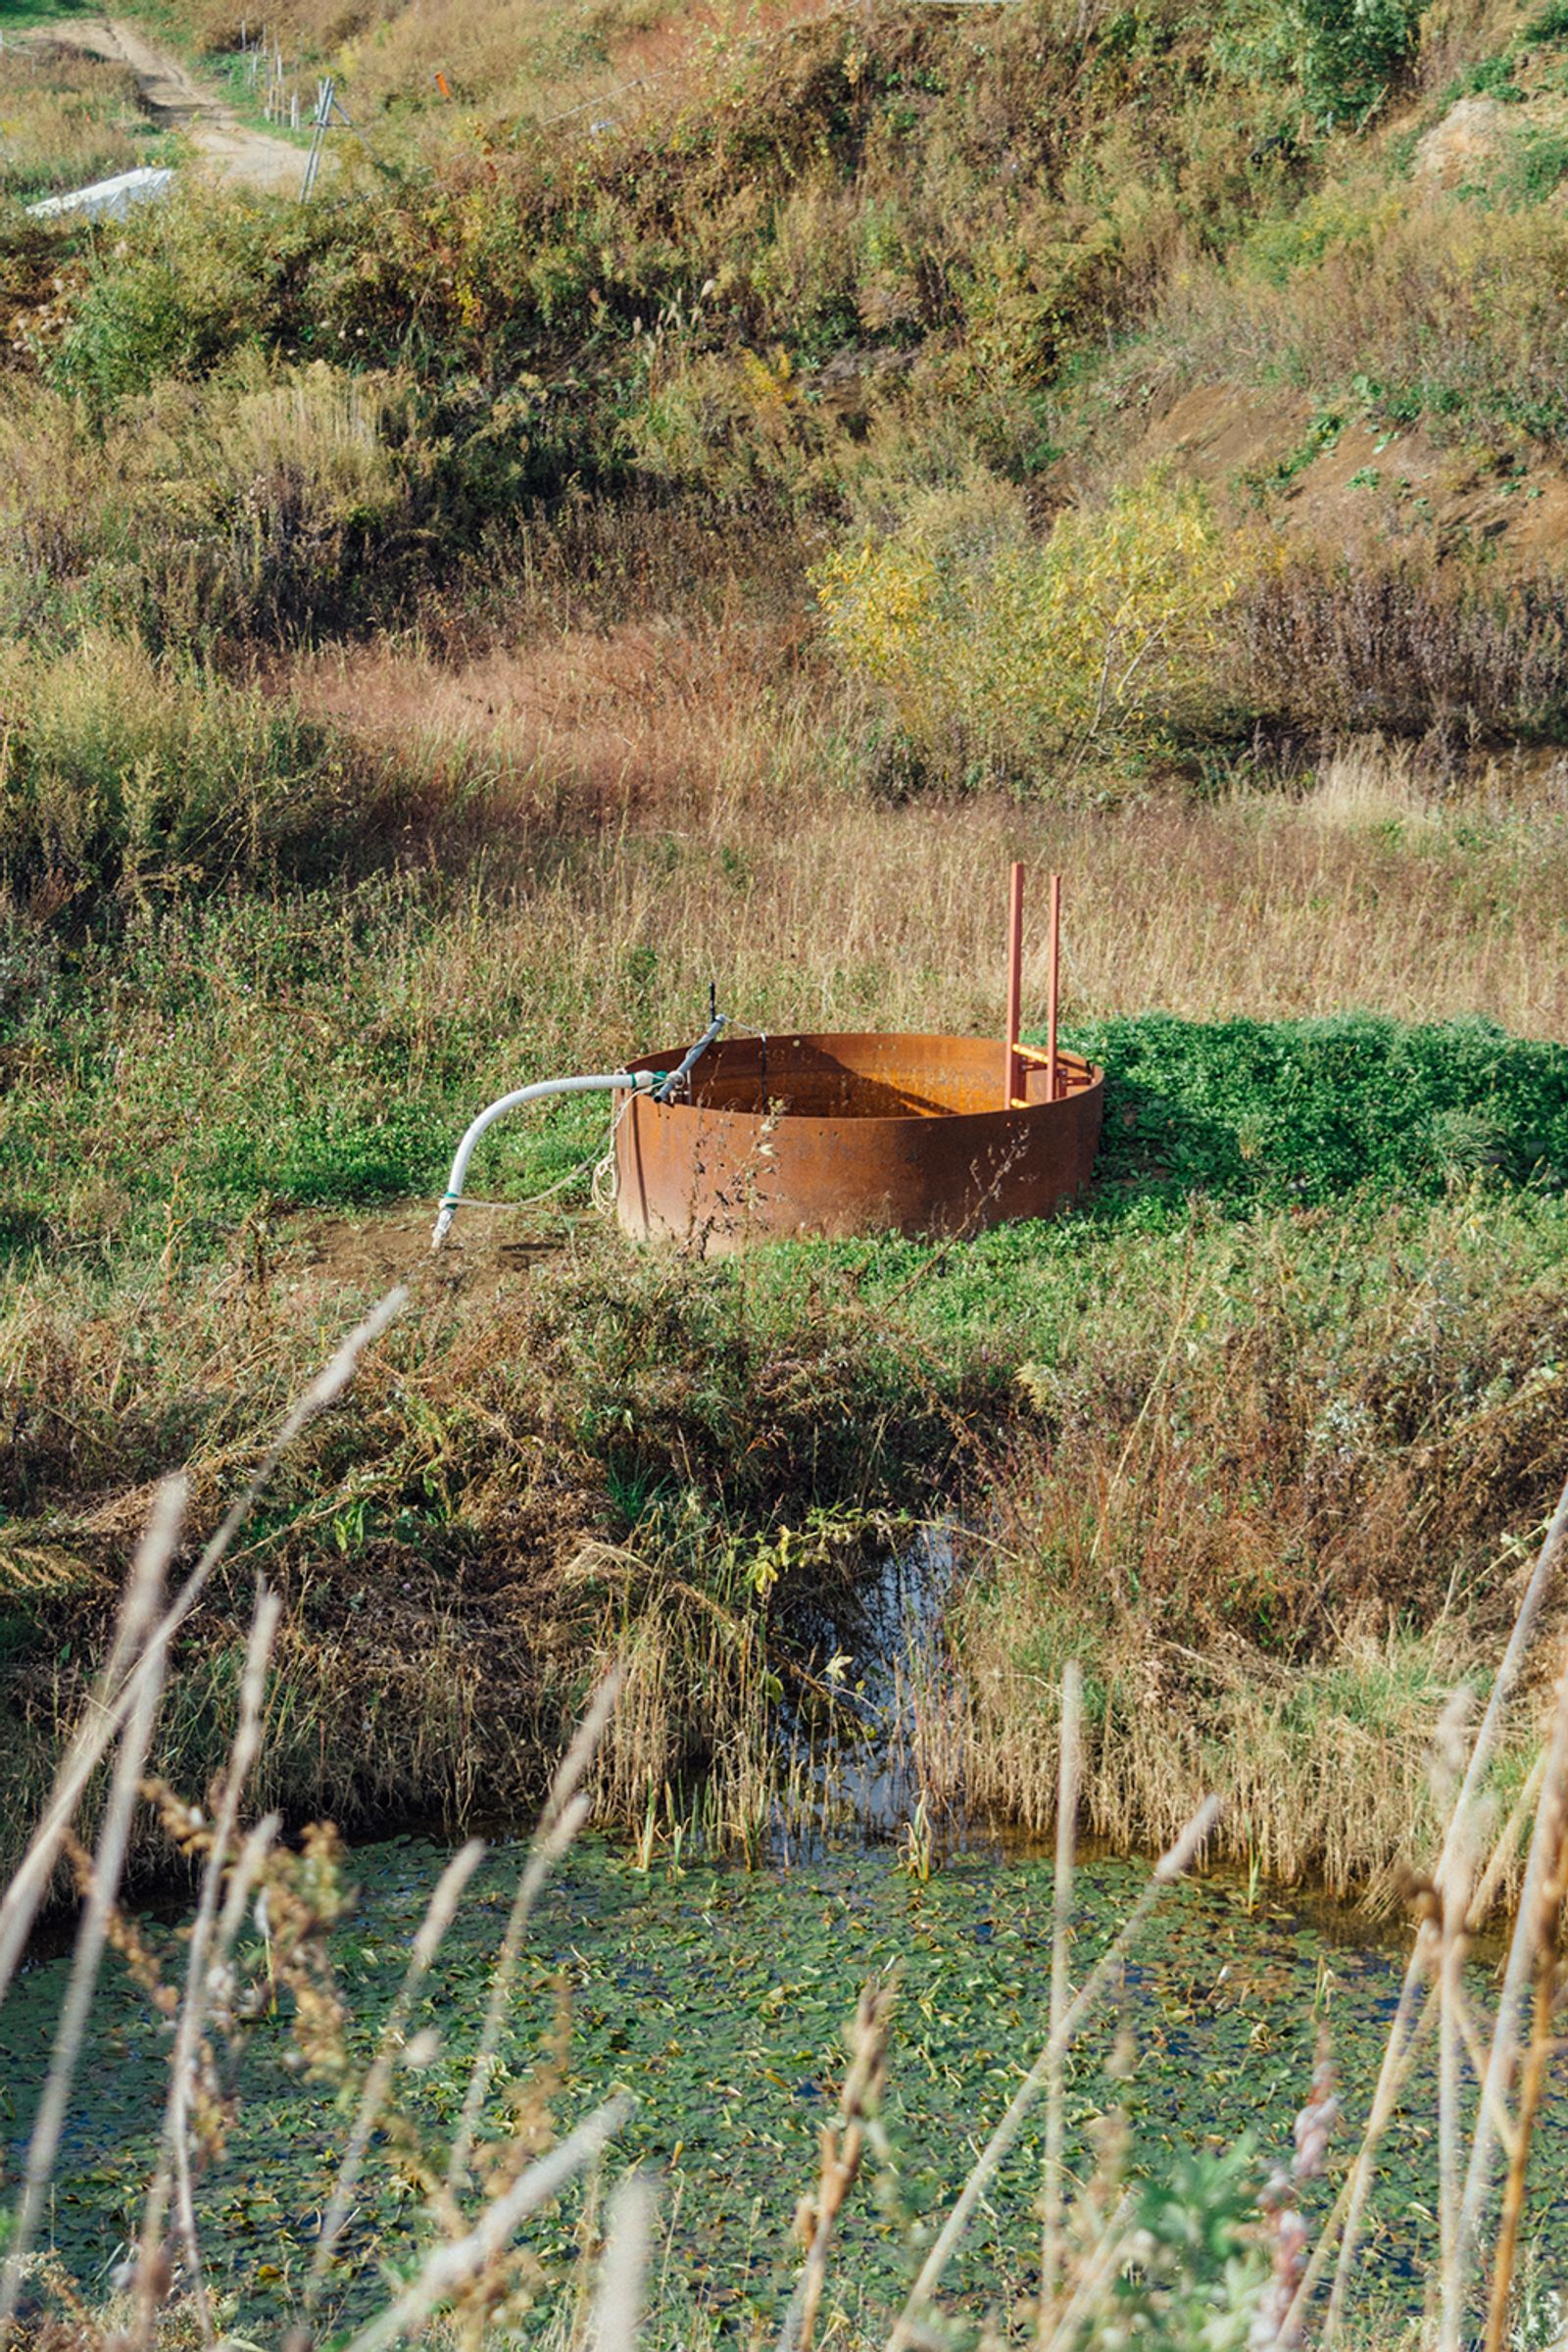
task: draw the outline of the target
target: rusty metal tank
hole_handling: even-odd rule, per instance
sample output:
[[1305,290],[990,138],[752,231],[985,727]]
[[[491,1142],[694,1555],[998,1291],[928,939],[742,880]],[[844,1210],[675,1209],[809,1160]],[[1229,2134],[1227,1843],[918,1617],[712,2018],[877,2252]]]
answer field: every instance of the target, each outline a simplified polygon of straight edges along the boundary
[[[632,1237],[691,1243],[710,1254],[733,1250],[750,1241],[794,1236],[845,1237],[875,1232],[967,1234],[999,1222],[1047,1216],[1074,1198],[1089,1182],[1102,1123],[1103,1073],[1076,1055],[1058,1053],[1055,1100],[1049,1100],[1047,1056],[1023,1053],[1020,1087],[1008,1101],[1008,1048],[1000,1040],[906,1034],[799,1034],[724,1040],[710,1048],[692,1073],[687,1100],[660,1103],[647,1095],[621,1096],[616,1137],[619,1222]],[[639,1055],[634,1066],[674,1068],[681,1054]]]

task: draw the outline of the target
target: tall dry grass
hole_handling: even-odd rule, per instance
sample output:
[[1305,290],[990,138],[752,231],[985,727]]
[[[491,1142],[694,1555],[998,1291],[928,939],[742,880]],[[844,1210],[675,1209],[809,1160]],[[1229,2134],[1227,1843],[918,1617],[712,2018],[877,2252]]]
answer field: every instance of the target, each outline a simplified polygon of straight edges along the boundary
[[[456,669],[415,650],[317,658],[291,673],[300,703],[375,741],[410,741],[456,778],[476,771],[491,783],[496,870],[516,851],[518,910],[444,935],[419,973],[439,1003],[497,983],[515,958],[538,958],[575,975],[574,999],[595,1046],[626,1042],[626,956],[653,956],[660,1022],[689,1014],[711,971],[743,1019],[816,1026],[980,1027],[996,1022],[1002,1000],[1005,866],[1012,857],[1067,876],[1064,982],[1068,1017],[1161,1008],[1207,1017],[1234,1010],[1269,1017],[1366,1006],[1420,1019],[1482,1010],[1526,1036],[1568,1032],[1562,875],[1568,872],[1568,788],[1550,760],[1496,760],[1452,782],[1373,742],[1343,748],[1280,790],[1239,774],[1199,805],[1176,793],[1118,791],[1110,806],[1052,806],[1049,772],[1034,806],[1004,795],[880,802],[861,782],[862,712],[786,638],[643,623],[490,657]],[[1399,800],[1396,822],[1360,821],[1347,804],[1345,779],[1354,769]],[[1034,932],[1025,964],[1026,999],[1043,1003],[1045,946]],[[575,815],[570,853],[558,858],[562,820]]]
[[[332,866],[345,848],[406,821],[416,803],[383,803],[377,775],[345,760],[341,741],[254,686],[231,684],[189,656],[156,660],[133,638],[95,628],[64,652],[0,640],[0,870],[11,897],[39,910],[171,893],[224,874],[255,878],[293,861]],[[383,764],[378,775],[390,784],[395,770]]]
[[1261,573],[1242,601],[1236,623],[1235,679],[1244,706],[1297,729],[1363,733],[1378,729],[1427,741],[1435,753],[1460,759],[1471,746],[1512,740],[1556,741],[1563,721],[1562,682],[1568,639],[1568,602],[1551,564],[1533,571],[1520,567],[1499,579],[1489,564],[1435,560],[1431,553],[1367,553],[1359,561],[1308,548]]
[[[433,461],[410,436],[406,385],[316,360],[282,370],[244,351],[212,382],[182,380],[213,359],[208,328],[171,304],[165,368],[152,384],[116,380],[107,387],[124,398],[109,418],[36,381],[13,375],[0,385],[0,621],[9,633],[48,637],[86,626],[140,633],[155,649],[172,643],[209,647],[215,637],[260,643],[327,621],[349,621],[368,589],[360,575],[376,548],[387,561],[395,544],[417,568]],[[260,242],[264,233],[253,209],[237,207],[246,233]],[[232,302],[242,311],[250,296],[236,287]]]
[[136,135],[145,126],[138,111],[135,80],[128,70],[51,43],[9,44],[0,54],[0,117],[6,125],[0,148],[0,194],[25,199],[58,189],[73,189],[129,169],[146,158]]
[[[1119,380],[1137,384],[1139,413],[1158,415],[1176,394],[1199,384],[1299,385],[1331,412],[1405,427],[1419,418],[1434,438],[1485,464],[1559,439],[1563,429],[1561,318],[1551,292],[1557,231],[1550,204],[1507,201],[1508,142],[1474,165],[1475,182],[1494,182],[1491,204],[1425,186],[1417,192],[1382,159],[1353,154],[1290,215],[1263,220],[1224,256],[1204,258],[1167,280],[1152,307],[1145,332],[1109,364],[1100,396]],[[1132,422],[1106,402],[1105,422],[1112,436]]]

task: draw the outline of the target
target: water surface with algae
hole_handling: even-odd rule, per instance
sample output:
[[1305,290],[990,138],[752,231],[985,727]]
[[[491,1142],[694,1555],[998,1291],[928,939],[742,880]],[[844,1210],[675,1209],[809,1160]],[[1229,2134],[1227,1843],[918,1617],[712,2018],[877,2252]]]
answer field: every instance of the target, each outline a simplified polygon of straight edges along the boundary
[[[790,2227],[797,2195],[811,2182],[843,2058],[842,2029],[867,1977],[896,1973],[898,1991],[886,2118],[899,2156],[898,2216],[864,2183],[844,2226],[835,2273],[859,2304],[887,2308],[908,2275],[909,2247],[943,2211],[1046,2034],[1051,1956],[1051,1865],[977,1847],[955,1855],[925,1884],[909,1878],[886,1846],[859,1846],[760,1871],[660,1862],[644,1875],[622,1853],[590,1841],[571,1854],[535,1914],[502,2048],[508,2078],[525,2078],[570,2017],[570,2062],[555,2112],[565,2123],[616,2084],[637,2095],[621,2151],[656,2168],[668,2245],[665,2278],[741,2326],[774,2309],[794,2271]],[[1402,1964],[1402,1943],[1323,1909],[1215,1877],[1173,1887],[1139,1941],[1118,1993],[1086,2029],[1068,2074],[1072,2161],[1087,2162],[1090,2127],[1115,2105],[1125,2112],[1132,2163],[1155,2171],[1174,2149],[1252,2144],[1260,2166],[1286,2154],[1326,2024],[1349,2119],[1364,2116]],[[285,2024],[266,2018],[249,2031],[239,2118],[224,2163],[202,2181],[199,2199],[214,2275],[256,2319],[279,2316],[305,2269],[347,2122],[331,2091],[290,2073]],[[100,2285],[129,2233],[155,2148],[166,2034],[112,1960],[50,2209],[55,2243],[89,2289]],[[487,1858],[410,2024],[440,2034],[441,2057],[405,2088],[419,2128],[440,2146],[456,2116],[519,1855],[504,1846]],[[357,2044],[368,2053],[401,1979],[411,1939],[444,1857],[435,1844],[400,1838],[354,1853],[360,1903],[334,1941]],[[1418,2070],[1379,2174],[1371,2255],[1390,2293],[1415,2297],[1432,2249],[1436,2111],[1431,2070]],[[1035,2256],[1043,2116],[1035,2115],[984,2203],[951,2280],[976,2299],[1028,2290]],[[50,1959],[26,1973],[0,2016],[0,2099],[12,2167],[21,2155],[67,1963]],[[382,2147],[370,2166],[338,2274],[342,2312],[366,2307],[385,2258],[408,2261],[411,2199]],[[1142,1864],[1097,1858],[1080,1870],[1073,1967],[1079,1982],[1149,1876]],[[570,2202],[531,2227],[546,2274],[575,2259],[576,2206]],[[1543,2123],[1540,2180],[1560,2179],[1568,2143],[1568,2100],[1556,2100]],[[176,1971],[178,1926],[150,1923]],[[1551,2229],[1543,2189],[1532,2224]]]

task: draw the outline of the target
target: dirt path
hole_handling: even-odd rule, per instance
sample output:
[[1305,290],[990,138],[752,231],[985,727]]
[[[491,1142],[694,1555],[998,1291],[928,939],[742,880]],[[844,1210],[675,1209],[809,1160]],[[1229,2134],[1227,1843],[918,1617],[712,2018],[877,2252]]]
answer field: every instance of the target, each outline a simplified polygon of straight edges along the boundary
[[187,134],[198,155],[220,178],[273,190],[297,191],[304,169],[304,152],[287,142],[244,125],[226,103],[197,83],[177,59],[156,48],[126,21],[105,17],[74,19],[41,27],[28,37],[124,66],[134,74],[143,103],[160,126]]

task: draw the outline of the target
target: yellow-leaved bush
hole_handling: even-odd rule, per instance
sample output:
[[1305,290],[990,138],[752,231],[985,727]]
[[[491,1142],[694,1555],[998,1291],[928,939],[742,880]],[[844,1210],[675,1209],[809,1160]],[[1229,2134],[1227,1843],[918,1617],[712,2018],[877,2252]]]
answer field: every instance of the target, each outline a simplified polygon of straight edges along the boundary
[[1222,617],[1241,587],[1246,551],[1222,533],[1200,487],[1156,468],[1116,491],[1103,508],[1068,508],[1043,541],[1032,535],[1021,497],[994,479],[962,489],[927,492],[909,502],[896,528],[831,555],[813,578],[831,640],[849,667],[886,690],[903,734],[932,773],[965,776],[1002,772],[1050,783],[1049,768],[1070,773],[1090,752],[1104,758],[1152,751],[1211,719],[1221,699]]

